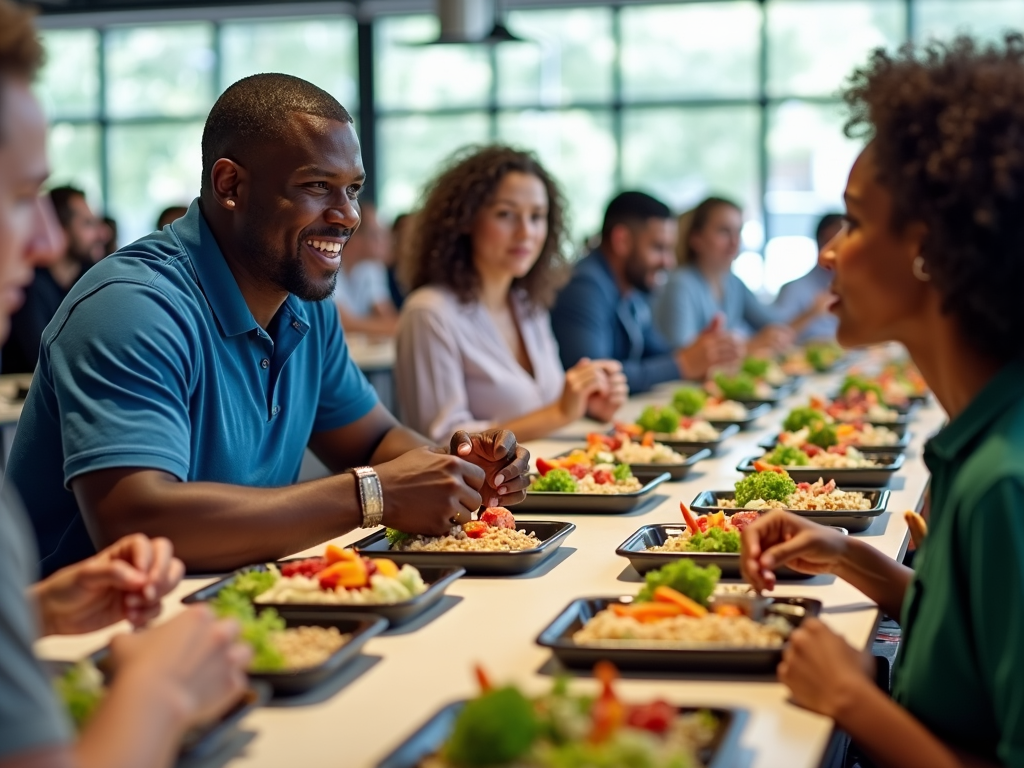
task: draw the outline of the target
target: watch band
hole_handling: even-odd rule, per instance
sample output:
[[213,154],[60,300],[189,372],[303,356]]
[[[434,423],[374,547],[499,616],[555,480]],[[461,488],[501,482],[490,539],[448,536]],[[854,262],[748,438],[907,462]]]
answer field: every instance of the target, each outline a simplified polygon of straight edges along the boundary
[[361,528],[373,528],[381,525],[383,516],[383,490],[378,476],[373,468],[366,466],[351,469],[356,478],[362,512],[362,519]]

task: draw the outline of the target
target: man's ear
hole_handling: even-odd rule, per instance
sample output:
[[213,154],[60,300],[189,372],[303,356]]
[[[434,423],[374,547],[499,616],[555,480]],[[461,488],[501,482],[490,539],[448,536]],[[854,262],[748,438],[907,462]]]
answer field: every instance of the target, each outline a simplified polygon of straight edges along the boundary
[[632,252],[634,245],[634,234],[627,224],[622,223],[613,227],[609,235],[609,240],[613,253],[608,255],[617,257],[627,255]]
[[235,211],[243,209],[247,202],[247,195],[249,184],[249,175],[247,170],[236,161],[226,158],[220,158],[215,162],[211,171],[211,187],[213,191],[213,196],[218,205],[230,211]]

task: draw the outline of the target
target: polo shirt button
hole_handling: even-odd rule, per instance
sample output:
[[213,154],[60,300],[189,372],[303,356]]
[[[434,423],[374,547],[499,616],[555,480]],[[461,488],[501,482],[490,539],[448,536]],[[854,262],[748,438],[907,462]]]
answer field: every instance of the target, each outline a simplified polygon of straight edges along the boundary
[[274,405],[272,411],[273,415],[277,415],[280,411],[280,406],[278,405]]
[[292,326],[295,330],[300,330],[301,326],[299,322],[297,321],[293,321]]
[[268,369],[270,364],[269,359],[265,358],[263,359],[262,359],[260,364],[262,369]]

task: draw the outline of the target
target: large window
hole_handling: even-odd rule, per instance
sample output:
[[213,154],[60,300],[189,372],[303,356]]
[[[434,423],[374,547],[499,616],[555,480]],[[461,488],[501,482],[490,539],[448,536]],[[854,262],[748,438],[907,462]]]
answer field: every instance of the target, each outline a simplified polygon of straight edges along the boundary
[[[819,215],[839,208],[846,176],[860,145],[843,137],[844,112],[837,95],[845,79],[875,48],[968,32],[990,40],[1009,28],[1024,29],[1024,0],[719,0],[704,2],[626,2],[593,6],[567,0],[519,8],[510,0],[507,24],[525,42],[486,46],[427,45],[439,32],[432,14],[377,16],[368,35],[358,36],[356,20],[346,17],[201,22],[46,31],[48,65],[37,88],[54,124],[49,138],[55,183],[76,183],[120,222],[123,242],[149,232],[161,207],[190,200],[199,187],[201,126],[212,101],[229,83],[256,72],[281,71],[311,80],[335,95],[373,136],[376,196],[386,218],[414,208],[443,162],[464,146],[498,140],[533,150],[560,181],[569,203],[575,243],[597,231],[606,201],[620,188],[648,189],[682,212],[712,193],[736,199],[747,218],[737,272],[753,287],[769,293],[808,268],[816,255],[810,236]],[[374,112],[360,113],[357,40],[372,40]]]

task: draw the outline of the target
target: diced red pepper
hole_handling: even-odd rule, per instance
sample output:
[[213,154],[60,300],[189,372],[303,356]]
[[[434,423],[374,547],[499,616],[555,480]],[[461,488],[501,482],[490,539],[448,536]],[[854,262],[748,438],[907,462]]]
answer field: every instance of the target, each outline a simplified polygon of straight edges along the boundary
[[300,560],[284,564],[281,568],[282,576],[288,577],[297,576],[304,576],[311,577],[317,574],[326,568],[328,564],[325,558],[321,557],[313,557]]
[[500,528],[513,529],[516,527],[515,520],[511,512],[507,509],[503,507],[488,507],[480,516],[480,520],[490,526]]
[[823,452],[819,446],[809,443],[801,447],[801,450],[809,457],[813,457],[818,455]]
[[783,469],[779,466],[773,465],[761,460],[755,460],[753,464],[755,470],[758,472],[772,471],[781,474],[783,473]]
[[600,469],[593,472],[593,478],[596,483],[602,485],[615,483],[611,471]]
[[543,476],[553,469],[558,468],[558,464],[539,457],[536,461],[536,467],[538,472]]
[[477,681],[482,693],[488,693],[493,687],[488,675],[480,664],[475,665],[474,670]]
[[632,727],[660,734],[665,733],[676,717],[678,713],[677,709],[662,700],[657,700],[648,704],[632,707],[628,713],[627,722]]
[[588,472],[589,472],[588,468],[581,465],[573,465],[568,468],[568,470],[573,477],[577,479],[582,479],[587,476]]

